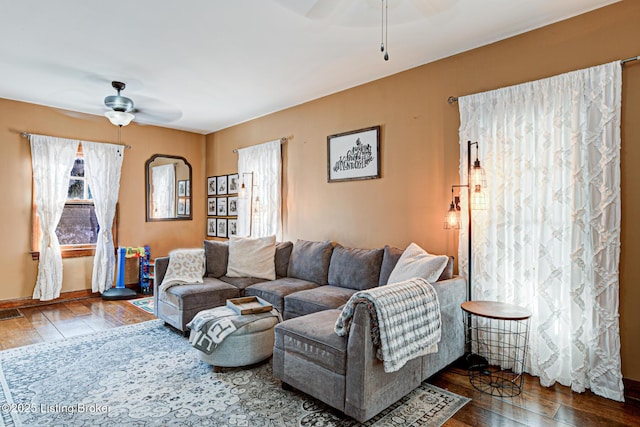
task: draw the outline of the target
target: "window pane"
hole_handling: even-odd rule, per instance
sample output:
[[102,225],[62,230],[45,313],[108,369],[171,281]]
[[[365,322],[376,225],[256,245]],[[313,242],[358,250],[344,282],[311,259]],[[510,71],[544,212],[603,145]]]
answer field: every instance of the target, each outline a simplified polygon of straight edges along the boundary
[[70,179],[69,182],[68,192],[67,199],[76,200],[82,200],[85,198],[84,191],[84,180],[80,179]]
[[76,158],[75,161],[74,165],[71,172],[71,176],[74,177],[84,177],[84,160],[81,158]]
[[96,244],[99,228],[93,204],[66,204],[59,224],[56,230],[57,235],[61,245],[88,244]]

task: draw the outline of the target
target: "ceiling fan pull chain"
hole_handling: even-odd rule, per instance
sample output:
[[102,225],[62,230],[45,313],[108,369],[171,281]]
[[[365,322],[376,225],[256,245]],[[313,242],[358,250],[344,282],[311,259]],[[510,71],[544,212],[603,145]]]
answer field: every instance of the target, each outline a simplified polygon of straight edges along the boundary
[[384,39],[381,45],[381,51],[384,52],[384,60],[387,61],[389,60],[388,49],[388,0],[382,0],[382,34]]
[[381,0],[381,44],[380,48],[381,52],[384,52],[385,48],[384,37],[384,1],[386,0]]

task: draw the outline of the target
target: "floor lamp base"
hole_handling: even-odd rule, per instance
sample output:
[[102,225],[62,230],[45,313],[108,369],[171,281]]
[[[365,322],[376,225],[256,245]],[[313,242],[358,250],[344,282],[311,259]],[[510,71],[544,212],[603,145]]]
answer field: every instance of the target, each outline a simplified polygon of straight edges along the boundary
[[102,299],[107,300],[123,300],[135,298],[137,297],[137,292],[131,289],[124,287],[125,288],[112,287],[104,292],[102,295]]
[[486,369],[489,365],[487,359],[477,354],[473,353],[466,353],[455,362],[455,366],[458,368],[470,371],[477,371]]

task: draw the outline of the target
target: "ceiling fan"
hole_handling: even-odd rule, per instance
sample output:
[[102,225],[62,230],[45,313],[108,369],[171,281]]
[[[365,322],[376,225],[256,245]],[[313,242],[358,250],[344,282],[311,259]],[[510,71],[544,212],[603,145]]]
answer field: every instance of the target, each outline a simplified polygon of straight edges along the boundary
[[112,124],[120,127],[128,125],[136,116],[131,112],[134,111],[134,103],[131,99],[120,94],[126,87],[125,83],[117,81],[112,81],[112,87],[117,90],[117,95],[105,96],[104,103],[106,107],[110,108],[110,111],[105,112],[105,116],[109,119]]

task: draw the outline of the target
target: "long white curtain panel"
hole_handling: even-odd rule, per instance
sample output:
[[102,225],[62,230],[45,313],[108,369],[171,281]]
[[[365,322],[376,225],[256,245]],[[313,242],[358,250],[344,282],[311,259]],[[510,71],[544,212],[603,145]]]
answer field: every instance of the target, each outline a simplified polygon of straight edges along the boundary
[[[466,140],[479,141],[480,156],[487,174],[489,210],[472,212],[473,299],[502,301],[527,307],[533,312],[526,370],[539,377],[542,385],[549,386],[558,382],[578,392],[590,389],[596,394],[619,401],[623,401],[618,310],[621,206],[620,201],[620,162],[621,64],[615,62],[546,79],[460,98],[461,181],[466,183]],[[460,236],[459,266],[463,275],[468,271],[467,228],[462,226]],[[463,208],[463,221],[470,220]]]
[[76,157],[79,141],[40,135],[30,135],[36,212],[40,222],[40,250],[37,279],[32,298],[44,301],[51,300],[59,297],[62,285],[63,275],[63,267],[61,251],[56,229],[61,218],[67,197],[70,175]]
[[280,139],[238,150],[238,166],[239,178],[245,187],[245,197],[239,198],[238,203],[238,236],[264,237],[274,235],[279,242],[282,238],[282,197],[281,193],[282,177],[281,143]]
[[85,161],[87,178],[93,197],[96,217],[100,228],[96,244],[92,276],[92,291],[101,293],[113,286],[114,273],[116,261],[114,243],[111,229],[113,223],[118,199],[121,171],[124,153],[124,146],[102,143],[82,142]]

